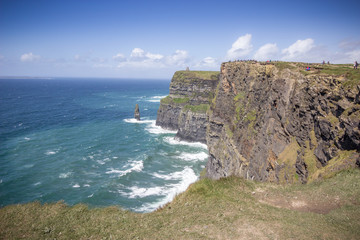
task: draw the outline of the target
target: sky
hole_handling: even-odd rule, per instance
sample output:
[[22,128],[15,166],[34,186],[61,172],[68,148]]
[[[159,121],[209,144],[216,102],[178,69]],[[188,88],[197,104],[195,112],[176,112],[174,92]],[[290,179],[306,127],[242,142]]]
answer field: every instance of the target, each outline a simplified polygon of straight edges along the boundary
[[143,78],[170,79],[175,71],[189,68],[193,70],[219,70],[221,62],[238,59],[245,59],[314,62],[329,61],[333,63],[352,63],[356,60],[360,63],[360,1],[331,1],[288,1],[267,1],[259,0],[253,1],[231,0],[212,1],[194,0],[171,1],[149,0],[117,0],[0,0],[0,76],[68,77],[123,78]]

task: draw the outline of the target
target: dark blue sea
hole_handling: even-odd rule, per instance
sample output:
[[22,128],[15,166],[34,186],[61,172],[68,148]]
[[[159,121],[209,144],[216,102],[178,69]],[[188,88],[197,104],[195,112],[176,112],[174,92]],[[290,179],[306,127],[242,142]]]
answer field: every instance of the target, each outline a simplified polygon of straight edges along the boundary
[[[163,129],[155,125],[156,115],[160,103],[160,99],[168,95],[170,81],[160,80],[90,79],[58,79],[0,79],[0,206],[37,201],[49,203],[63,200],[68,206],[83,202],[91,207],[116,205],[126,209],[138,212],[149,212],[172,200],[175,195],[183,191],[197,179],[205,164],[208,156],[206,145],[199,143],[188,143],[174,139],[175,132]],[[140,123],[133,119],[135,104],[139,104],[141,117]]]

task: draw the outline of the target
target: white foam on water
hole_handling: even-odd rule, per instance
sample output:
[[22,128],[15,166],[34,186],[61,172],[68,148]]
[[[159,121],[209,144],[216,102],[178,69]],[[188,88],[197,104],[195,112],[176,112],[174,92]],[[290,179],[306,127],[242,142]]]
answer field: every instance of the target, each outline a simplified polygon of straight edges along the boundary
[[31,168],[35,165],[33,164],[27,164],[22,167],[26,168]]
[[45,152],[45,155],[53,155],[57,153],[58,151],[59,150],[51,151],[53,150],[49,150]]
[[168,96],[166,95],[164,96],[154,96],[150,98],[152,99],[146,101],[150,102],[160,102],[160,100]]
[[61,173],[59,176],[59,178],[63,178],[63,179],[67,178],[72,175],[72,172],[68,172],[66,173]]
[[136,123],[140,124],[153,123],[151,122],[155,120],[139,120],[141,121],[134,119],[136,118],[132,118],[128,119],[124,119],[125,122],[130,123]]
[[88,184],[84,184],[83,187],[90,187],[90,185]]
[[75,188],[79,188],[81,186],[78,184],[76,184],[71,187]]
[[165,180],[181,180],[177,183],[166,184],[165,186],[159,186],[147,188],[143,188],[135,186],[128,188],[129,192],[117,191],[121,194],[127,197],[132,198],[142,198],[150,196],[165,196],[161,200],[156,202],[150,203],[145,203],[139,208],[133,209],[136,211],[145,212],[149,212],[153,211],[169,202],[173,200],[176,195],[186,190],[190,184],[194,183],[198,178],[193,170],[189,167],[185,167],[184,170],[167,175],[160,174],[156,173],[154,175]]
[[94,194],[90,194],[92,195],[87,196],[88,198],[92,198]]
[[28,137],[26,137],[25,136],[24,140],[28,141],[32,139]]
[[101,160],[99,160],[95,161],[101,165],[104,165],[105,163],[105,162]]
[[166,97],[169,95],[165,95],[163,96],[154,96],[151,98],[156,99],[161,99]]
[[141,188],[137,187],[138,186],[134,186],[129,188],[127,188],[131,191],[128,195],[129,198],[143,198],[149,196],[154,196],[161,195],[164,190],[164,188],[162,187]]
[[157,178],[163,179],[166,180],[179,180],[183,179],[184,175],[188,174],[187,172],[191,170],[192,172],[192,169],[188,167],[185,167],[185,169],[183,171],[175,172],[168,174],[162,174],[156,173],[150,174]]
[[207,149],[207,145],[199,142],[188,142],[176,139],[177,138],[171,137],[165,137],[164,140],[166,142],[169,144],[174,145],[184,145],[198,148],[202,148]]
[[154,120],[149,120],[150,122],[150,124],[144,129],[150,133],[155,134],[176,134],[177,132],[177,131],[165,129],[161,127],[156,125],[156,121]]
[[193,162],[202,161],[206,160],[208,158],[208,154],[204,152],[196,153],[188,153],[184,152],[184,154],[183,152],[180,156],[176,157],[185,161]]
[[[132,161],[125,165],[124,168],[128,168],[128,169],[124,170],[122,170],[111,168],[105,173],[108,174],[117,174],[119,178],[125,175],[134,171],[137,172],[141,172],[143,169],[143,161],[139,160],[141,161]],[[129,168],[127,167],[131,167]]]
[[41,184],[41,182],[40,182],[38,182],[32,185],[36,186]]

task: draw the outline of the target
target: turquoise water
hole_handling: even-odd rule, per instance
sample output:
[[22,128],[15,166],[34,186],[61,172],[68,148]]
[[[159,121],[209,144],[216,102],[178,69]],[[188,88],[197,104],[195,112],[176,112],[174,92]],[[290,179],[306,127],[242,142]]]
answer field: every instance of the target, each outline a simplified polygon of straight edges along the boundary
[[[200,143],[188,143],[174,139],[175,133],[155,126],[156,115],[161,99],[168,94],[169,81],[151,80],[112,80],[90,79],[8,79],[1,79],[0,85],[0,206],[33,201],[52,202],[63,200],[68,204],[86,203],[91,206],[102,206],[117,205],[130,210],[140,212],[152,211],[169,201],[178,193],[183,191],[197,179],[207,160],[207,150],[205,145]],[[141,121],[137,122],[133,117],[136,102],[140,107]]]

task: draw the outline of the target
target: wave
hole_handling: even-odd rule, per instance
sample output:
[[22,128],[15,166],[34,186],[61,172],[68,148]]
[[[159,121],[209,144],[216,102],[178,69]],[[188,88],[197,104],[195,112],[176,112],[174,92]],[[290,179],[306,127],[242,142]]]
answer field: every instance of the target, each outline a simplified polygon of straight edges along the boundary
[[134,118],[129,118],[131,119],[124,119],[125,122],[130,123],[146,124],[146,123],[148,124],[153,122],[155,120],[141,120],[139,121]]
[[139,121],[134,118],[129,118],[131,119],[124,119],[125,122],[130,123],[147,124],[147,125],[145,129],[147,131],[150,133],[155,134],[175,134],[178,132],[174,130],[165,129],[161,127],[156,125],[156,120],[141,120]]
[[167,97],[167,95],[163,95],[165,96],[154,96],[151,98],[156,99],[161,99]]
[[182,153],[179,157],[178,155],[178,158],[183,160],[186,161],[194,162],[199,161],[203,161],[207,159],[208,158],[208,154],[204,152],[196,153],[187,153],[186,152]]
[[117,174],[119,178],[125,175],[134,171],[137,172],[141,172],[143,169],[143,161],[141,160],[139,161],[134,161],[130,162],[123,167],[125,168],[130,167],[129,169],[123,170],[122,170],[111,168],[105,173],[108,174]]
[[174,145],[184,145],[198,148],[202,148],[207,149],[207,145],[199,142],[188,142],[176,139],[177,138],[171,137],[165,137],[164,140],[166,142],[169,144]]
[[164,96],[155,96],[151,97],[152,98],[146,101],[150,102],[160,102],[161,100],[162,99],[168,96],[166,95]]
[[154,120],[149,120],[151,121],[150,124],[144,129],[146,130],[150,133],[155,134],[176,134],[177,132],[177,131],[165,129],[161,127],[156,125],[156,121]]
[[80,185],[78,184],[76,184],[71,187],[75,188],[80,188]]
[[54,155],[58,153],[58,150],[52,151],[53,150],[49,150],[45,152],[45,155]]
[[72,175],[72,172],[66,172],[68,173],[63,173],[59,174],[59,178],[63,178],[63,179],[67,178]]
[[149,212],[153,211],[169,202],[173,200],[176,195],[186,190],[190,184],[194,183],[198,178],[193,170],[189,167],[185,167],[184,170],[167,175],[156,173],[152,174],[159,178],[166,180],[181,180],[177,183],[169,184],[160,187],[160,186],[145,188],[134,186],[126,189],[130,192],[126,192],[119,190],[118,192],[126,197],[131,198],[144,198],[150,196],[165,196],[161,200],[156,202],[143,204],[142,206],[133,210],[140,212]]

